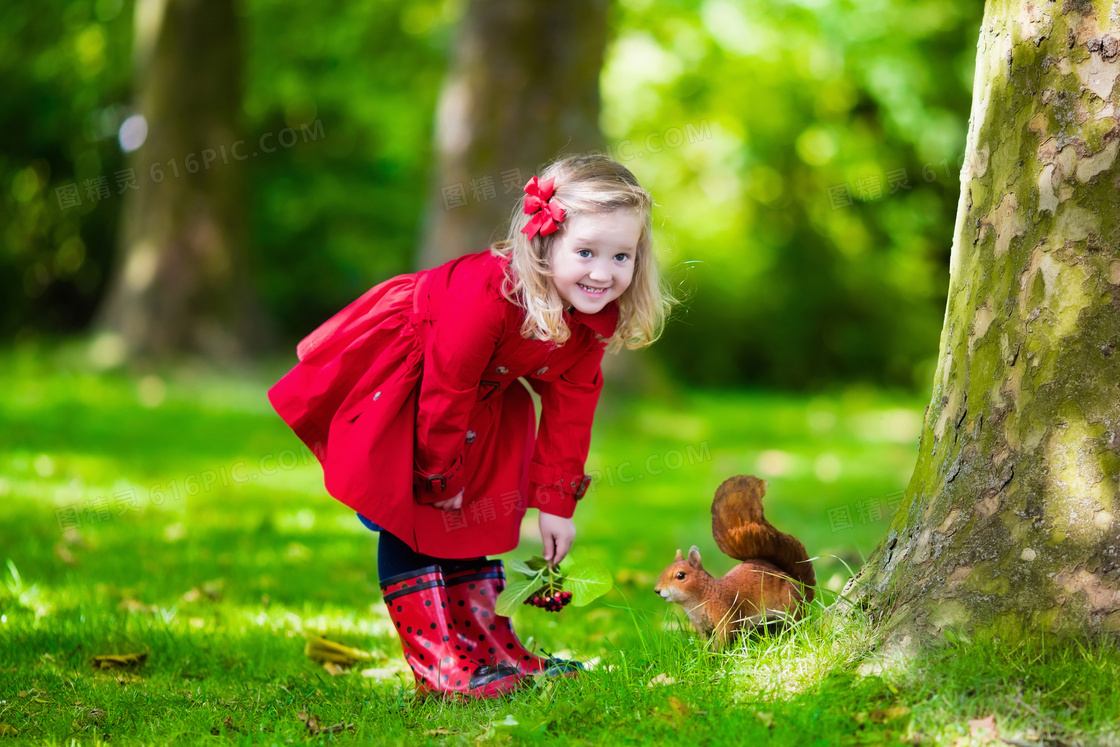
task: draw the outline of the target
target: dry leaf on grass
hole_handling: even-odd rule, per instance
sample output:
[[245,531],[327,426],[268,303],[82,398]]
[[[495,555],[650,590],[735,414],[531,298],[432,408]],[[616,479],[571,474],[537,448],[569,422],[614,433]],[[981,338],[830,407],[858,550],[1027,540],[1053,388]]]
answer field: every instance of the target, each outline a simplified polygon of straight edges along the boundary
[[350,667],[360,662],[380,661],[388,658],[381,652],[373,653],[346,646],[318,637],[313,637],[308,639],[305,649],[305,654],[314,661]]
[[671,723],[679,727],[685,720],[694,715],[705,715],[707,711],[696,711],[680,699],[674,696],[670,696],[668,700],[668,710],[658,715],[666,719]]
[[193,602],[198,600],[204,596],[211,601],[217,601],[221,599],[225,583],[225,579],[214,579],[203,583],[200,587],[195,587],[183,594],[182,601],[187,602]]
[[74,555],[64,543],[55,543],[54,548],[55,555],[59,558],[60,561],[67,565],[72,566],[76,564],[76,559]]
[[774,724],[774,717],[773,713],[767,712],[757,712],[755,714],[767,729],[772,729]]
[[675,679],[663,673],[662,673],[651,679],[647,686],[652,687],[659,685],[670,685],[675,684]]
[[154,613],[158,611],[157,605],[149,605],[135,599],[129,598],[125,598],[119,603],[118,608],[124,611],[133,612],[150,613]]
[[998,731],[994,719],[994,714],[981,719],[973,719],[968,722],[969,725],[970,737],[975,738],[981,738],[998,739]]
[[139,666],[144,664],[148,656],[148,653],[132,653],[134,654],[93,656],[92,661],[95,669],[127,668]]
[[672,710],[682,716],[690,716],[693,712],[691,708],[678,698],[674,696],[670,696],[669,701],[669,705]]
[[9,725],[5,724],[0,724],[0,737],[14,737],[18,735],[18,731],[13,727]]
[[[223,725],[227,730],[240,733],[240,731],[234,724],[231,716],[228,716],[223,723]],[[210,729],[210,734],[217,736],[221,736],[221,727],[214,727]]]
[[355,724],[340,723],[328,726],[322,726],[317,716],[310,716],[305,712],[302,711],[298,713],[298,718],[306,725],[311,736],[316,736],[320,734],[337,733],[346,730],[355,731]]
[[905,706],[894,706],[884,709],[875,709],[869,712],[860,712],[855,716],[855,720],[861,724],[868,722],[876,724],[884,724],[907,715],[911,710]]

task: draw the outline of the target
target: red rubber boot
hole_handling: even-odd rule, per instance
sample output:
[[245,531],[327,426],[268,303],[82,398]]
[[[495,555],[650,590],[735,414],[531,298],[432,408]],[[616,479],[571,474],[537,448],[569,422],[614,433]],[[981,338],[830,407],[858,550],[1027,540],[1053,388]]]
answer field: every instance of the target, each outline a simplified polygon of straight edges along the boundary
[[445,583],[454,627],[464,639],[464,645],[474,646],[473,655],[482,661],[513,666],[523,675],[545,674],[551,676],[575,674],[584,668],[579,662],[537,656],[523,646],[513,631],[510,619],[496,614],[495,607],[497,596],[506,587],[502,560],[489,560],[476,563],[445,576]]
[[515,668],[505,664],[487,664],[471,655],[465,650],[449,614],[449,604],[440,567],[433,565],[385,579],[381,584],[384,600],[401,640],[405,657],[414,673],[418,688],[423,693],[462,694],[475,698],[499,697],[513,691],[525,677]]

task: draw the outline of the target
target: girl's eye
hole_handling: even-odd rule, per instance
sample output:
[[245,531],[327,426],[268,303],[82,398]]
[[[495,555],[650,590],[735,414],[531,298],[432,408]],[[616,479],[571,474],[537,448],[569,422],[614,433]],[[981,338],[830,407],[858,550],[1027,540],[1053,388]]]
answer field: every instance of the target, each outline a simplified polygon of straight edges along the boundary
[[583,258],[587,258],[591,256],[591,251],[587,249],[582,249],[577,251],[578,255]]
[[629,255],[624,253],[619,254],[615,255],[615,260],[618,261],[623,262],[629,259]]

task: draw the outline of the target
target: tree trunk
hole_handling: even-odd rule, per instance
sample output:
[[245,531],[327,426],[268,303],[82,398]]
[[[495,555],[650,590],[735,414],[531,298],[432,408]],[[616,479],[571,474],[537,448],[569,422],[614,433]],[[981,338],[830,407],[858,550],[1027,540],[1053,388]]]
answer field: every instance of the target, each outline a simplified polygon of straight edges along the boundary
[[1120,629],[1120,561],[1118,489],[1120,454],[1120,224],[1117,97],[1119,12],[1105,2],[1082,0],[1028,3],[988,0],[979,42],[973,102],[950,270],[950,289],[931,404],[927,408],[917,467],[887,537],[849,587],[863,605],[886,620],[893,642],[918,644],[948,629],[1014,640],[1035,632],[1113,632]]
[[137,188],[128,190],[122,219],[119,250],[106,299],[96,318],[95,329],[106,334],[116,357],[136,358],[190,351],[228,359],[258,348],[269,338],[247,271],[245,165],[238,160],[257,155],[254,143],[238,143],[237,115],[241,102],[239,18],[231,0],[139,0],[136,7],[134,58],[137,110],[147,121],[147,137],[130,160]]
[[599,78],[607,39],[607,0],[574,0],[560,4],[535,0],[471,0],[462,23],[449,73],[440,97],[435,128],[435,162],[417,268],[432,267],[460,255],[485,248],[490,242],[504,238],[514,201],[541,164],[563,153],[580,153],[603,146],[598,124],[600,108]]

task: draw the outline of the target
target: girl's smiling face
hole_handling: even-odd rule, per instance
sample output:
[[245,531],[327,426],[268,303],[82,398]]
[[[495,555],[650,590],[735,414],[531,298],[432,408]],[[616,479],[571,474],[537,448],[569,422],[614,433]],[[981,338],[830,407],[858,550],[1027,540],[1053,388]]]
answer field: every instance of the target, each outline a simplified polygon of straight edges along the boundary
[[565,217],[561,234],[552,245],[549,258],[553,283],[565,303],[587,314],[597,313],[624,293],[632,281],[638,243],[642,226],[636,211],[622,209],[606,213],[579,214]]

